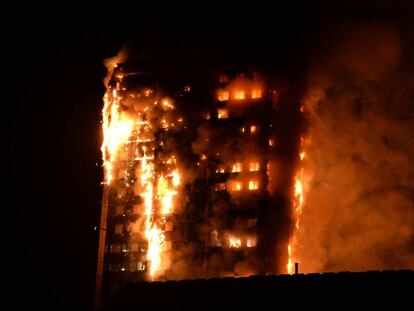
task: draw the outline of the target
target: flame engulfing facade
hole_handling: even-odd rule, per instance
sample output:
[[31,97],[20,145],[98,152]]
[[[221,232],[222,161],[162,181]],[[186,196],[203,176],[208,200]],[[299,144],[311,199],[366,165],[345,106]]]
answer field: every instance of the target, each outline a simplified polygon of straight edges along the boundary
[[[302,161],[305,154],[297,149],[285,150],[279,138],[279,122],[282,103],[279,90],[263,77],[252,71],[231,67],[225,68],[205,79],[208,83],[191,83],[179,81],[167,86],[149,70],[123,63],[115,67],[107,84],[103,112],[103,140],[102,151],[105,176],[102,209],[97,280],[99,289],[101,282],[105,297],[125,282],[228,276],[291,272],[294,242],[290,234],[299,228],[299,222],[290,218],[299,216],[303,203],[302,180],[303,172],[284,167],[283,157],[292,154]],[[299,146],[300,142],[292,142],[292,146]],[[299,141],[299,135],[290,135]]]

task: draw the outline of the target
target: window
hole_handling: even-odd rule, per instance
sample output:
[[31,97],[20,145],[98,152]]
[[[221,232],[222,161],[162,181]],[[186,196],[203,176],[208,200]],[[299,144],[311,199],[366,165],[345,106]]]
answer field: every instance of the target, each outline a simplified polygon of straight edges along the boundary
[[130,245],[126,243],[125,243],[123,244],[122,245],[122,252],[129,252],[130,250]]
[[144,263],[139,261],[137,263],[137,270],[140,271],[145,271],[146,268]]
[[225,183],[218,183],[216,184],[215,185],[215,191],[222,191],[226,190],[226,188]]
[[123,232],[123,225],[121,224],[117,224],[115,227],[115,234],[122,234]]
[[191,86],[190,85],[186,85],[185,87],[184,85],[184,91],[186,92],[190,92],[191,90]]
[[251,98],[254,99],[261,98],[262,96],[262,90],[259,88],[254,88],[252,89]]
[[242,189],[242,182],[238,181],[234,181],[232,184],[232,190],[235,191],[241,191]]
[[218,100],[221,101],[227,101],[229,98],[229,92],[225,90],[220,90],[218,93]]
[[246,98],[246,94],[244,90],[236,90],[234,93],[234,99],[237,100],[242,100]]
[[228,110],[226,109],[218,109],[218,114],[217,112],[218,118],[219,119],[227,119],[229,117]]
[[242,170],[242,164],[239,162],[235,162],[237,163],[234,163],[232,167],[232,172],[234,173],[243,171]]
[[246,242],[246,246],[249,248],[251,247],[255,247],[257,243],[256,241],[256,237],[248,237]]
[[249,171],[253,172],[255,171],[259,171],[260,167],[259,162],[251,162],[249,165]]
[[248,186],[249,190],[255,190],[259,189],[259,185],[258,181],[254,180],[250,180]]
[[224,167],[220,166],[216,169],[216,173],[220,173],[221,174],[225,173],[225,171]]
[[257,131],[257,127],[255,125],[251,125],[250,128],[250,133],[252,133],[252,134],[256,132]]
[[274,139],[269,139],[268,142],[269,146],[273,146],[274,144]]

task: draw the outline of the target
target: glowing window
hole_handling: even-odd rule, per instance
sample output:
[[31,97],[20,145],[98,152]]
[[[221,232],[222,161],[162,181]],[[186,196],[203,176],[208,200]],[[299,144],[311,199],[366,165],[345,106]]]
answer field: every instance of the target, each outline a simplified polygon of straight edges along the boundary
[[269,139],[268,142],[269,146],[273,146],[274,144],[274,139]]
[[185,85],[187,86],[184,86],[184,91],[186,92],[190,92],[191,91],[191,87],[189,85]]
[[249,171],[253,172],[255,171],[259,171],[260,167],[260,166],[259,162],[251,162],[249,165]]
[[122,252],[129,252],[130,250],[130,245],[126,243],[125,243],[123,244],[122,245]]
[[242,182],[238,181],[234,181],[232,185],[232,190],[235,191],[241,191],[242,189]]
[[215,191],[222,191],[226,189],[225,183],[219,183],[215,184]]
[[259,185],[258,181],[254,180],[250,180],[248,186],[249,190],[255,190],[259,189]]
[[237,100],[242,100],[246,98],[246,94],[244,90],[238,90],[234,92],[234,99]]
[[257,243],[256,241],[256,237],[248,237],[246,242],[246,246],[249,248],[251,247],[255,247]]
[[218,93],[218,100],[221,101],[227,101],[229,98],[229,92],[225,90],[220,90]]
[[254,99],[261,98],[262,96],[262,90],[259,88],[254,88],[252,89],[251,98]]
[[242,170],[242,164],[239,162],[235,163],[234,163],[232,167],[232,172],[234,173],[243,171]]
[[216,173],[222,173],[220,174],[225,173],[225,171],[224,167],[220,167],[222,166],[218,167],[216,170]]
[[257,131],[257,127],[255,125],[251,125],[250,128],[250,133],[255,133]]
[[144,263],[139,261],[138,260],[137,266],[137,270],[140,271],[145,271],[145,267],[146,268]]
[[218,119],[227,119],[229,117],[227,109],[218,109]]

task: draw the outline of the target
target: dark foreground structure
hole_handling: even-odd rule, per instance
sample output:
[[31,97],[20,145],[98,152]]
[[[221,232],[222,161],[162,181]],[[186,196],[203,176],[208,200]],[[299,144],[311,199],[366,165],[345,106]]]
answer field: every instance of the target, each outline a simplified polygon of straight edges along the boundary
[[412,309],[412,303],[414,274],[413,270],[388,271],[373,271],[357,273],[348,272],[313,274],[255,276],[244,278],[230,278],[143,283],[145,282],[131,283],[125,286],[104,306],[104,310],[142,310],[148,308],[155,310],[163,309],[168,310],[196,310],[210,308],[220,310],[225,307],[231,310],[253,308],[279,309],[283,306],[293,310],[301,306],[308,307],[328,307],[334,310],[344,306],[348,306],[357,309],[363,306],[371,310],[378,307],[388,307],[393,310]]

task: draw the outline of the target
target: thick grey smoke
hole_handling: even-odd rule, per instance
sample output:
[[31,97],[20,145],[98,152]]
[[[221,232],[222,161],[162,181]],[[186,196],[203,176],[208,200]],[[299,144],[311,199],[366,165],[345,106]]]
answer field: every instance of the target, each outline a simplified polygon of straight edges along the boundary
[[400,31],[393,26],[375,23],[344,25],[335,30],[335,37],[329,35],[314,55],[320,55],[310,66],[309,86],[305,107],[310,122],[307,137],[305,172],[305,205],[301,220],[299,239],[299,254],[301,270],[307,272],[338,271],[342,270],[361,271],[376,269],[391,269],[414,268],[414,74],[413,54]]

